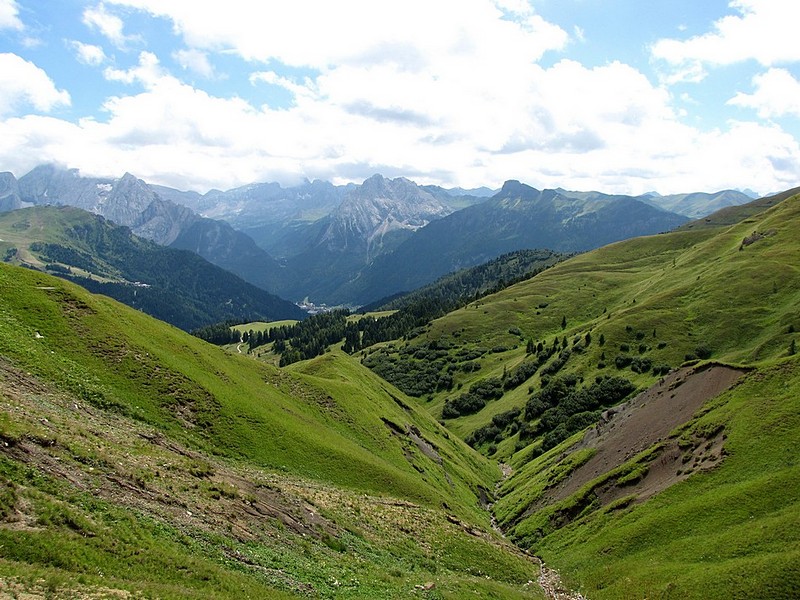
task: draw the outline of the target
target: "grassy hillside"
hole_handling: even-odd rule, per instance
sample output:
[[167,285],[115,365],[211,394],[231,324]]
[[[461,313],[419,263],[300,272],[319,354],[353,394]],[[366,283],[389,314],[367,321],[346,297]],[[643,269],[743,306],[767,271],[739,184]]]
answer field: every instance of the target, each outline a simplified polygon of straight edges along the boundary
[[496,480],[498,469],[465,446],[404,396],[344,354],[331,353],[283,372],[243,356],[231,354],[104,297],[94,296],[71,283],[34,271],[0,264],[0,439],[0,557],[0,577],[14,593],[28,591],[43,597],[122,593],[163,598],[261,597],[279,594],[330,597],[407,597],[418,585],[435,584],[428,597],[462,597],[469,590],[488,597],[537,597],[527,584],[538,568],[493,532],[478,499]]
[[[800,326],[800,243],[794,233],[800,225],[800,196],[791,195],[744,209],[740,221],[706,226],[617,243],[572,258],[528,280],[434,321],[421,335],[367,350],[362,356],[367,365],[417,396],[422,407],[485,453],[508,464],[514,475],[503,484],[494,512],[509,536],[563,570],[590,598],[691,597],[795,597],[800,589],[798,521],[800,510],[797,463],[790,450],[800,442],[796,340]],[[571,491],[569,482],[601,450],[585,442],[583,429],[601,419],[620,432],[625,419],[603,411],[621,398],[599,392],[600,382],[628,381],[639,392],[659,382],[672,368],[719,362],[751,369],[735,387],[707,403],[694,420],[690,415],[642,446],[632,445],[618,459],[582,476],[580,488]],[[656,494],[645,490],[649,474],[674,469]],[[625,405],[645,412],[646,395]],[[678,372],[687,380],[701,375],[690,370]]]
[[[800,362],[794,356],[760,368],[743,378],[740,384],[707,404],[705,412],[671,435],[690,456],[693,439],[708,445],[711,431],[724,435],[724,458],[718,466],[693,472],[691,476],[641,504],[623,483],[620,501],[585,508],[586,498],[599,503],[586,491],[601,485],[598,478],[554,506],[519,522],[510,532],[549,562],[558,566],[568,582],[591,598],[796,598],[800,592],[800,468],[796,455],[800,438]],[[508,499],[498,502],[498,516],[521,508],[512,499],[513,490],[532,485],[529,477],[526,481],[508,482]],[[553,527],[558,516],[580,508],[578,517],[562,527]],[[653,472],[667,457],[656,444],[649,467]],[[675,469],[679,471],[692,465],[680,459]],[[549,477],[556,466],[540,474]]]

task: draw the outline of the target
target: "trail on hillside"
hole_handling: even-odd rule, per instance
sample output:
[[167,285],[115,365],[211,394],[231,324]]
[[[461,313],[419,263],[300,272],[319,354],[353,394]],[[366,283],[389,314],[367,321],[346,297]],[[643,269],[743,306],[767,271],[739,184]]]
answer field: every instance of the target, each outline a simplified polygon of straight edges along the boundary
[[[529,554],[527,551],[520,549],[529,560],[538,566],[539,572],[536,582],[542,590],[548,600],[589,600],[582,595],[565,588],[557,571],[546,566],[544,562],[540,557]],[[502,474],[495,486],[495,494],[497,494],[501,486],[513,473],[513,469],[508,463],[500,462],[498,465]],[[488,504],[486,509],[490,511],[492,528],[505,539],[505,534],[497,523],[495,515],[491,511],[492,505]],[[529,585],[534,583],[530,580]]]

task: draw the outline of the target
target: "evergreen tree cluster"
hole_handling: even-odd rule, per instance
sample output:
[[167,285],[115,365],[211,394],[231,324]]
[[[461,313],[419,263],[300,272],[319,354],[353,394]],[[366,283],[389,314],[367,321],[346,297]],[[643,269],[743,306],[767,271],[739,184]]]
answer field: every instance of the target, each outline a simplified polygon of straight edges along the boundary
[[442,410],[442,418],[446,419],[450,419],[475,413],[482,409],[489,401],[502,397],[504,391],[502,378],[494,377],[488,377],[477,382],[471,385],[469,391],[451,399],[446,400]]
[[327,347],[342,340],[345,336],[347,317],[350,313],[347,309],[339,309],[328,312],[317,314],[295,324],[273,327],[261,332],[251,331],[247,332],[246,339],[250,351],[265,344],[274,343],[272,351],[280,356],[280,365],[285,366],[301,360],[309,359],[324,353]]
[[40,242],[32,242],[29,247],[32,252],[36,253],[43,259],[52,263],[63,263],[75,267],[89,271],[96,271],[100,269],[91,256],[91,255],[60,244]]
[[213,344],[220,345],[224,345],[242,342],[243,334],[239,331],[232,328],[240,322],[233,320],[223,322],[210,325],[196,329],[190,332],[193,335]]
[[367,355],[364,359],[363,364],[410,396],[419,397],[439,391],[453,389],[453,372],[466,363],[466,356],[455,356],[450,353],[450,345],[443,341],[434,340],[419,346],[405,345],[396,355],[388,352],[385,347]]
[[623,377],[608,377],[599,379],[589,387],[577,387],[577,380],[573,378],[559,377],[550,380],[543,388],[528,399],[524,413],[525,420],[529,421],[539,420],[525,430],[526,437],[535,437],[543,434],[542,451],[550,449],[574,433],[596,422],[599,415],[598,408],[614,405],[621,401],[636,389],[633,383]]
[[[273,342],[273,352],[280,355],[280,366],[321,355],[328,346],[344,340],[342,349],[350,354],[382,342],[403,338],[411,339],[417,330],[431,321],[459,308],[484,295],[496,292],[514,283],[533,276],[560,259],[561,255],[545,250],[523,250],[504,255],[486,264],[459,272],[388,304],[381,308],[397,310],[390,315],[378,318],[367,316],[357,320],[348,321],[349,311],[341,309],[313,316],[297,324],[275,327],[263,332],[249,331],[243,337],[251,350]],[[431,390],[448,389],[450,385],[437,374]],[[417,386],[410,386],[416,396],[425,393]],[[452,375],[445,378],[452,382]]]

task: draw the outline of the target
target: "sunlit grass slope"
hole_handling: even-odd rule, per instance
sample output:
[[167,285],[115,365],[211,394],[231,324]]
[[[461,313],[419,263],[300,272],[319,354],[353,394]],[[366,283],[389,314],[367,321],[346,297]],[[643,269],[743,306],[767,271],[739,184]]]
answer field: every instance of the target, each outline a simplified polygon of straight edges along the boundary
[[[649,368],[661,365],[673,368],[705,359],[751,369],[737,386],[710,402],[694,419],[669,437],[679,445],[723,434],[725,454],[717,468],[694,474],[644,502],[631,495],[605,506],[593,492],[610,474],[603,473],[570,496],[548,506],[544,494],[590,458],[592,450],[571,451],[581,432],[541,455],[541,438],[524,439],[507,427],[492,444],[478,444],[486,454],[509,463],[515,472],[502,486],[494,513],[510,537],[564,571],[571,584],[593,598],[792,598],[800,596],[800,474],[796,449],[800,443],[800,370],[795,354],[800,320],[800,196],[789,194],[780,200],[751,207],[733,224],[727,216],[716,224],[622,242],[574,257],[530,279],[437,320],[420,335],[365,352],[365,360],[397,361],[421,353],[453,365],[453,388],[422,395],[417,402],[438,418],[446,402],[485,378],[503,378],[532,356],[525,351],[529,341],[572,351],[553,375],[586,386],[603,376],[624,377],[643,390],[663,376]],[[443,421],[463,438],[511,410],[525,410],[526,402],[542,388],[542,370],[559,356],[558,352],[530,378],[472,414]],[[660,455],[661,442],[620,467],[613,477],[624,483],[639,481]],[[647,362],[648,368],[636,373],[629,366],[631,358]],[[479,367],[461,368],[467,358]]]
[[429,597],[462,597],[463,593],[500,597],[536,597],[526,582],[537,574],[535,566],[490,530],[487,514],[479,509],[480,490],[492,487],[498,471],[403,396],[346,355],[334,352],[285,372],[241,355],[231,354],[104,297],[94,296],[68,282],[25,269],[0,264],[0,390],[2,394],[0,469],[0,575],[12,590],[69,596],[118,590],[162,598],[273,597],[279,593],[332,597],[408,597],[415,585],[436,584]]
[[[549,526],[535,515],[515,526],[512,534],[558,568],[575,588],[579,588],[590,598],[604,599],[643,598],[721,599],[732,598],[796,598],[800,593],[800,466],[797,450],[800,444],[800,363],[794,356],[760,368],[746,376],[740,384],[711,402],[705,412],[680,433],[686,438],[722,428],[725,432],[725,458],[716,469],[695,474],[642,504],[616,503],[578,517],[575,521],[540,538],[536,528]],[[498,504],[499,515],[519,508],[503,499]],[[580,492],[560,504],[560,510],[568,511],[570,503],[580,502],[582,496]],[[531,484],[519,482],[510,489]]]
[[[795,196],[768,210],[733,226],[676,232],[617,243],[564,261],[533,278],[478,301],[433,322],[424,334],[405,343],[416,348],[437,340],[450,347],[450,353],[477,348],[489,351],[476,360],[481,369],[470,372],[455,371],[453,382],[463,390],[487,376],[501,376],[526,358],[526,339],[550,345],[554,338],[567,338],[569,349],[580,339],[583,349],[573,353],[560,372],[591,381],[598,375],[623,375],[642,387],[658,379],[651,373],[641,374],[614,368],[614,357],[619,354],[642,355],[655,364],[680,365],[702,345],[710,349],[712,359],[738,364],[756,364],[785,356],[800,325],[800,240],[794,233],[800,225],[800,198]],[[530,386],[538,387],[541,376],[537,373],[524,385],[510,391],[478,413],[448,421],[448,427],[465,436],[503,410],[524,405]],[[444,401],[458,392],[454,389],[422,397],[423,403],[434,416],[439,416]],[[753,243],[742,245],[755,231],[758,235]],[[386,350],[390,353],[403,345],[398,342]],[[588,332],[592,342],[584,343]]]

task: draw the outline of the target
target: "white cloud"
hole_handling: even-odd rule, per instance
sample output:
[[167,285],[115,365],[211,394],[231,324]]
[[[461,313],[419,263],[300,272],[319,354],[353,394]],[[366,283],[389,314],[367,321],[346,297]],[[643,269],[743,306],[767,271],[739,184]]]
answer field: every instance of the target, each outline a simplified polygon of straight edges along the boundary
[[227,49],[248,60],[265,62],[275,59],[285,64],[323,69],[333,65],[369,62],[382,58],[384,49],[405,49],[413,67],[415,58],[422,56],[433,64],[438,57],[464,53],[483,54],[499,43],[502,49],[512,48],[521,53],[520,61],[536,61],[545,51],[561,49],[567,41],[567,33],[523,8],[523,2],[512,11],[517,20],[503,19],[503,12],[488,0],[443,0],[436,2],[413,0],[401,3],[384,3],[365,0],[344,0],[337,2],[322,0],[298,0],[286,3],[228,0],[223,9],[212,3],[188,3],[181,0],[111,0],[109,2],[146,11],[153,15],[170,19],[189,47],[212,50]]
[[165,76],[165,72],[161,66],[159,61],[156,55],[150,52],[141,52],[139,56],[139,61],[138,65],[127,70],[116,69],[109,66],[104,72],[104,76],[107,80],[120,82],[130,84],[137,82],[146,87],[150,87],[160,79]]
[[22,23],[18,16],[18,7],[15,0],[0,0],[0,29],[10,29],[21,30],[24,28]]
[[[670,64],[695,75],[704,73],[701,65],[727,65],[753,59],[766,66],[800,60],[800,46],[796,42],[796,26],[800,19],[800,3],[787,0],[732,0],[728,5],[739,14],[726,16],[714,22],[712,31],[686,40],[663,39],[654,44],[651,51],[654,58],[663,60]],[[675,81],[686,80],[676,76]]]
[[[210,3],[169,0],[109,0],[95,9],[106,16],[112,3],[140,9],[170,19],[185,48],[172,56],[183,67],[211,77],[215,52],[243,58],[253,87],[241,93],[256,98],[271,85],[288,90],[294,102],[276,108],[238,97],[220,97],[183,82],[168,71],[153,52],[142,52],[132,69],[105,68],[106,79],[134,86],[125,93],[105,99],[103,118],[85,119],[76,124],[30,116],[0,122],[0,162],[9,168],[33,157],[76,166],[87,172],[115,175],[126,169],[151,182],[201,190],[267,180],[289,183],[306,175],[341,182],[361,179],[376,172],[446,185],[499,185],[506,178],[520,179],[538,187],[559,186],[634,194],[654,189],[664,193],[744,186],[764,192],[795,186],[800,154],[797,142],[777,125],[733,122],[718,131],[702,132],[687,125],[669,93],[633,67],[615,61],[592,69],[565,58],[546,68],[537,62],[547,52],[565,48],[569,35],[535,15],[528,3],[518,0],[444,0],[434,3],[411,0],[397,8],[372,1],[266,3],[228,0],[223,11]],[[751,96],[739,95],[737,103],[761,109],[761,88],[772,89],[766,78]],[[111,20],[104,30],[107,36],[125,42],[123,22]]]
[[173,53],[173,57],[184,70],[188,70],[201,76],[209,79],[215,77],[214,69],[209,60],[207,53],[194,49],[183,49]]
[[262,82],[282,88],[290,92],[295,98],[306,97],[313,97],[316,93],[316,86],[309,78],[305,78],[303,82],[299,83],[291,79],[279,75],[273,71],[259,71],[252,73],[249,77],[249,82],[255,86]]
[[1,53],[0,58],[0,115],[6,115],[26,105],[32,106],[37,110],[46,112],[57,106],[70,104],[70,97],[67,91],[57,89],[45,71],[28,61],[12,53]]
[[753,94],[737,93],[735,97],[729,100],[728,104],[755,109],[759,117],[767,119],[789,115],[800,117],[800,81],[794,78],[790,72],[784,69],[772,68],[765,73],[754,76],[753,83],[756,89]]
[[104,50],[100,46],[83,43],[77,40],[69,41],[69,46],[75,51],[77,59],[82,63],[92,66],[98,66],[107,60]]
[[94,173],[117,174],[122,167],[149,181],[185,188],[231,187],[253,181],[278,180],[287,183],[307,175],[341,182],[377,171],[445,185],[499,185],[505,178],[517,178],[540,187],[565,187],[635,194],[654,189],[667,193],[746,186],[764,192],[792,187],[800,162],[800,149],[794,139],[777,127],[735,122],[725,131],[702,133],[681,123],[673,113],[667,94],[630,66],[617,63],[591,69],[566,59],[547,69],[533,67],[523,82],[511,80],[503,91],[458,104],[450,95],[438,99],[435,79],[409,89],[397,66],[372,67],[368,74],[377,91],[368,95],[354,91],[351,79],[363,76],[357,68],[338,69],[313,81],[294,82],[265,70],[252,78],[298,89],[296,105],[288,109],[256,108],[239,98],[219,98],[183,83],[167,73],[151,53],[141,53],[138,66],[126,71],[107,70],[107,75],[119,81],[143,84],[142,93],[111,98],[104,104],[109,118],[103,121],[87,119],[76,125],[34,117],[10,120],[0,126],[0,161],[12,168],[20,160],[18,147],[27,147],[40,161],[52,160]]
[[126,47],[128,43],[141,40],[138,35],[126,35],[124,32],[124,23],[121,18],[108,12],[102,1],[98,6],[86,8],[83,13],[83,23],[90,28],[97,30],[117,47],[122,48]]

